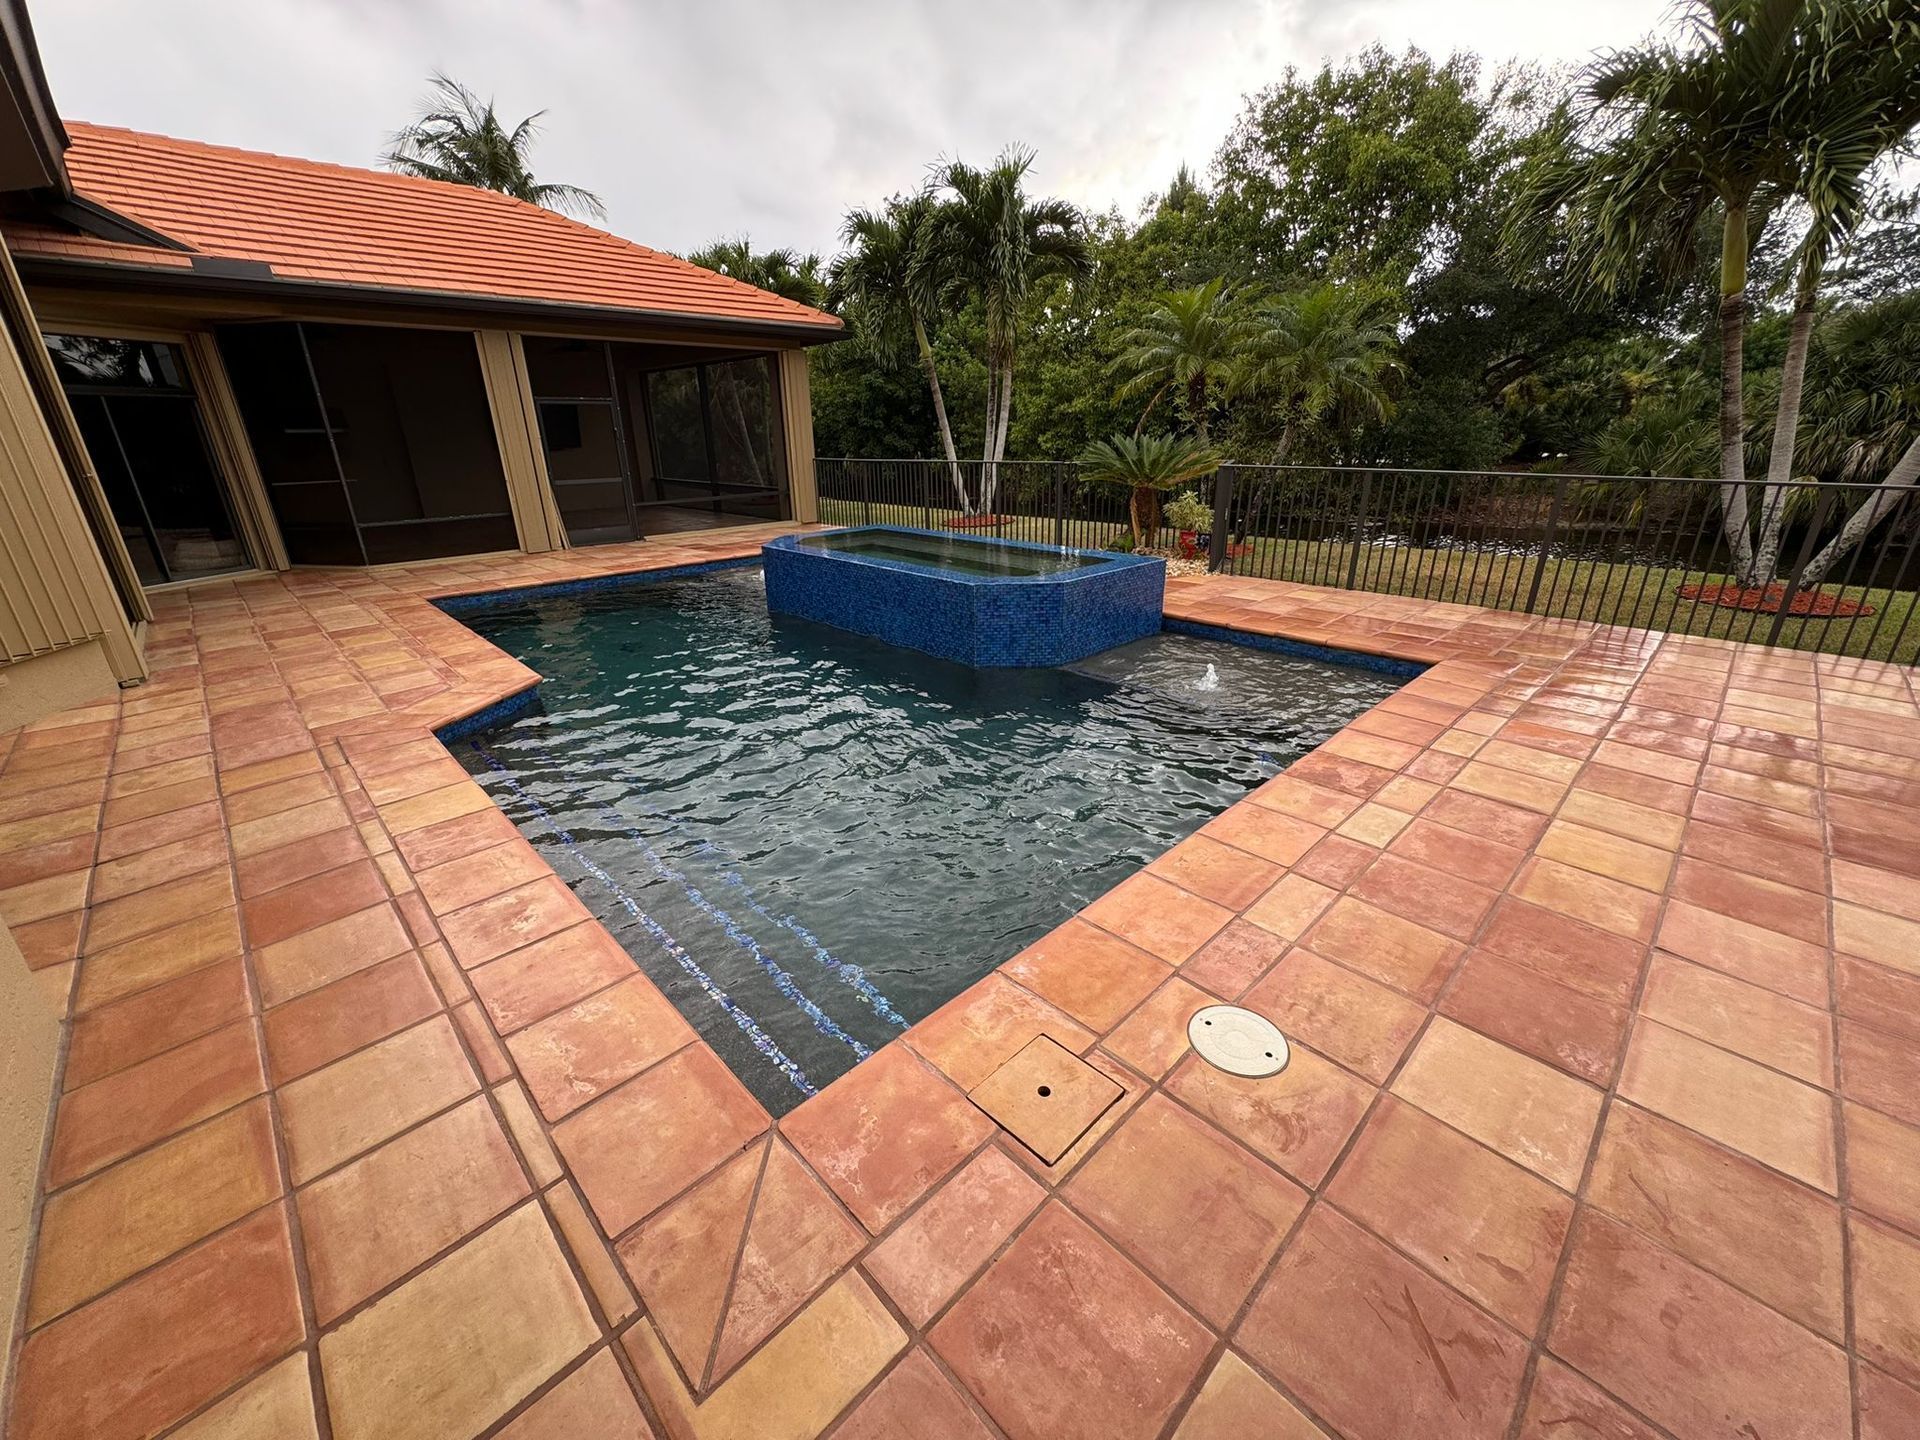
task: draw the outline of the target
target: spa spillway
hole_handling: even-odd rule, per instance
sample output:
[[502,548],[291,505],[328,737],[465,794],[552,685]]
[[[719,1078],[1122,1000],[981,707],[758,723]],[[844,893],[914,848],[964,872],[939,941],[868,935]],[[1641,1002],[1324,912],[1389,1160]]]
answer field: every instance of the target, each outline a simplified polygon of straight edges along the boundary
[[1166,567],[1161,559],[893,527],[870,526],[819,534],[780,537],[762,548],[768,608],[776,614],[793,615],[977,667],[1061,666],[1160,631]]

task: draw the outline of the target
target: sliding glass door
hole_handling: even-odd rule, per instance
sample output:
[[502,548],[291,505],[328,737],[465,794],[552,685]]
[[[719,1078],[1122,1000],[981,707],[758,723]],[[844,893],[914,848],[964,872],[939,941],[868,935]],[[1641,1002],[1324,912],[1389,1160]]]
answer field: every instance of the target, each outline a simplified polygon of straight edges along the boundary
[[251,561],[239,536],[224,486],[213,461],[178,347],[166,343],[53,333],[44,337],[102,485],[114,520],[143,585],[155,585],[248,569]]

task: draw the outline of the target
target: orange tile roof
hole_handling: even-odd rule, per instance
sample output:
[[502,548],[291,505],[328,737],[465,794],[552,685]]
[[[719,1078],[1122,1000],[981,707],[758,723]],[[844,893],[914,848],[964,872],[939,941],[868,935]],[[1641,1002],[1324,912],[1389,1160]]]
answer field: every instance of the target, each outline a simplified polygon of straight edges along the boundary
[[[840,327],[825,313],[496,192],[371,170],[302,160],[69,120],[68,171],[78,194],[209,256],[265,262],[278,278],[351,287],[687,315],[753,325]],[[10,219],[4,229],[17,255],[180,270],[192,257]]]

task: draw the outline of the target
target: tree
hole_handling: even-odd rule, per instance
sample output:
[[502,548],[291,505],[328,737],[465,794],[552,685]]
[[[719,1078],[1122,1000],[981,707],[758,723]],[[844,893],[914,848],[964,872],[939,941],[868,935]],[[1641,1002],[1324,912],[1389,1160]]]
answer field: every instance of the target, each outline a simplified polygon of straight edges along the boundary
[[1209,443],[1210,381],[1224,378],[1241,357],[1250,332],[1234,296],[1219,277],[1192,288],[1162,293],[1141,323],[1118,337],[1123,348],[1111,367],[1123,378],[1118,393],[1122,398],[1152,391],[1134,433],[1138,437],[1155,405],[1170,388],[1184,393],[1188,415],[1202,444]]
[[[1796,71],[1797,91],[1783,100],[1799,145],[1793,176],[1793,196],[1808,212],[1807,230],[1796,261],[1794,304],[1753,567],[1758,584],[1770,581],[1777,567],[1800,420],[1806,367],[1820,286],[1833,256],[1847,246],[1868,214],[1872,198],[1870,175],[1887,155],[1903,145],[1920,117],[1920,15],[1909,0],[1873,0],[1869,3],[1815,5],[1809,27],[1813,47],[1806,64]],[[1865,520],[1862,535],[1878,520]]]
[[1686,0],[1682,43],[1655,41],[1601,58],[1586,74],[1584,111],[1560,118],[1564,142],[1532,170],[1508,233],[1518,252],[1535,251],[1555,237],[1566,246],[1567,275],[1580,288],[1614,292],[1635,280],[1649,261],[1670,276],[1691,264],[1699,231],[1717,225],[1719,244],[1719,428],[1721,520],[1734,567],[1745,584],[1765,585],[1772,578],[1784,508],[1763,499],[1758,545],[1750,523],[1746,465],[1745,345],[1750,264],[1756,239],[1774,213],[1799,201],[1810,217],[1797,268],[1795,316],[1783,373],[1772,479],[1788,480],[1804,362],[1820,275],[1833,249],[1857,224],[1866,174],[1912,126],[1920,96],[1920,41],[1909,0]]
[[432,77],[432,93],[422,102],[416,119],[392,135],[382,163],[398,173],[496,191],[547,209],[585,214],[597,218],[604,215],[604,205],[598,195],[574,185],[535,181],[527,160],[544,111],[534,112],[509,129],[497,117],[492,100],[482,102],[474,92],[437,71]]
[[1339,67],[1328,65],[1310,77],[1290,68],[1282,81],[1252,96],[1214,159],[1220,223],[1247,255],[1253,273],[1274,281],[1323,276],[1371,281],[1401,292],[1417,272],[1435,267],[1451,253],[1456,211],[1483,183],[1483,140],[1496,130],[1492,105],[1478,94],[1478,60],[1460,55],[1439,63],[1416,49],[1396,56],[1375,45]]
[[870,346],[887,344],[903,323],[910,332],[918,360],[933,405],[952,484],[963,514],[973,513],[969,493],[961,471],[927,324],[940,302],[945,276],[937,259],[926,254],[931,241],[934,201],[925,191],[891,200],[880,210],[855,209],[846,216],[841,235],[848,248],[831,266],[830,293],[836,301],[856,306],[862,318],[862,339]]
[[684,257],[693,264],[815,308],[824,308],[828,298],[819,255],[809,254],[802,256],[790,249],[779,248],[763,252],[754,251],[749,236],[743,235],[715,242]]
[[1122,434],[1089,445],[1078,458],[1084,476],[1092,481],[1125,486],[1129,491],[1129,522],[1136,549],[1152,548],[1160,527],[1160,494],[1218,470],[1221,462],[1218,453],[1197,438],[1160,434],[1133,436]]
[[980,511],[991,514],[997,488],[998,462],[1005,458],[1019,323],[1027,298],[1039,283],[1055,277],[1073,279],[1088,273],[1089,261],[1084,219],[1077,208],[1059,199],[1029,199],[1023,187],[1035,153],[1016,145],[1004,151],[992,165],[982,170],[957,160],[941,166],[937,176],[943,195],[934,212],[930,242],[916,255],[916,267],[929,289],[953,305],[977,300],[984,314],[987,384]]
[[1397,336],[1382,317],[1380,304],[1348,286],[1322,282],[1279,297],[1259,307],[1229,389],[1232,394],[1266,395],[1277,401],[1282,431],[1270,463],[1285,464],[1304,430],[1330,423],[1350,425],[1369,419],[1384,419],[1392,412],[1387,384],[1398,373]]
[[1822,481],[1868,486],[1833,536],[1808,560],[1801,582],[1815,585],[1920,485],[1920,374],[1914,359],[1920,352],[1920,290],[1842,312],[1827,321],[1814,348],[1808,393],[1805,457]]

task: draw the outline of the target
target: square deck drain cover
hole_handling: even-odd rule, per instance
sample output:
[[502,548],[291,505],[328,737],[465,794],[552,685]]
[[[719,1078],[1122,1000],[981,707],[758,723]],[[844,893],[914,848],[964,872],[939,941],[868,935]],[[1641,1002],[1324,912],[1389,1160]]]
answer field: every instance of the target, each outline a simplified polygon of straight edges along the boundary
[[1118,1084],[1044,1034],[1034,1039],[972,1090],[970,1099],[1048,1165],[1056,1163],[1124,1092]]

